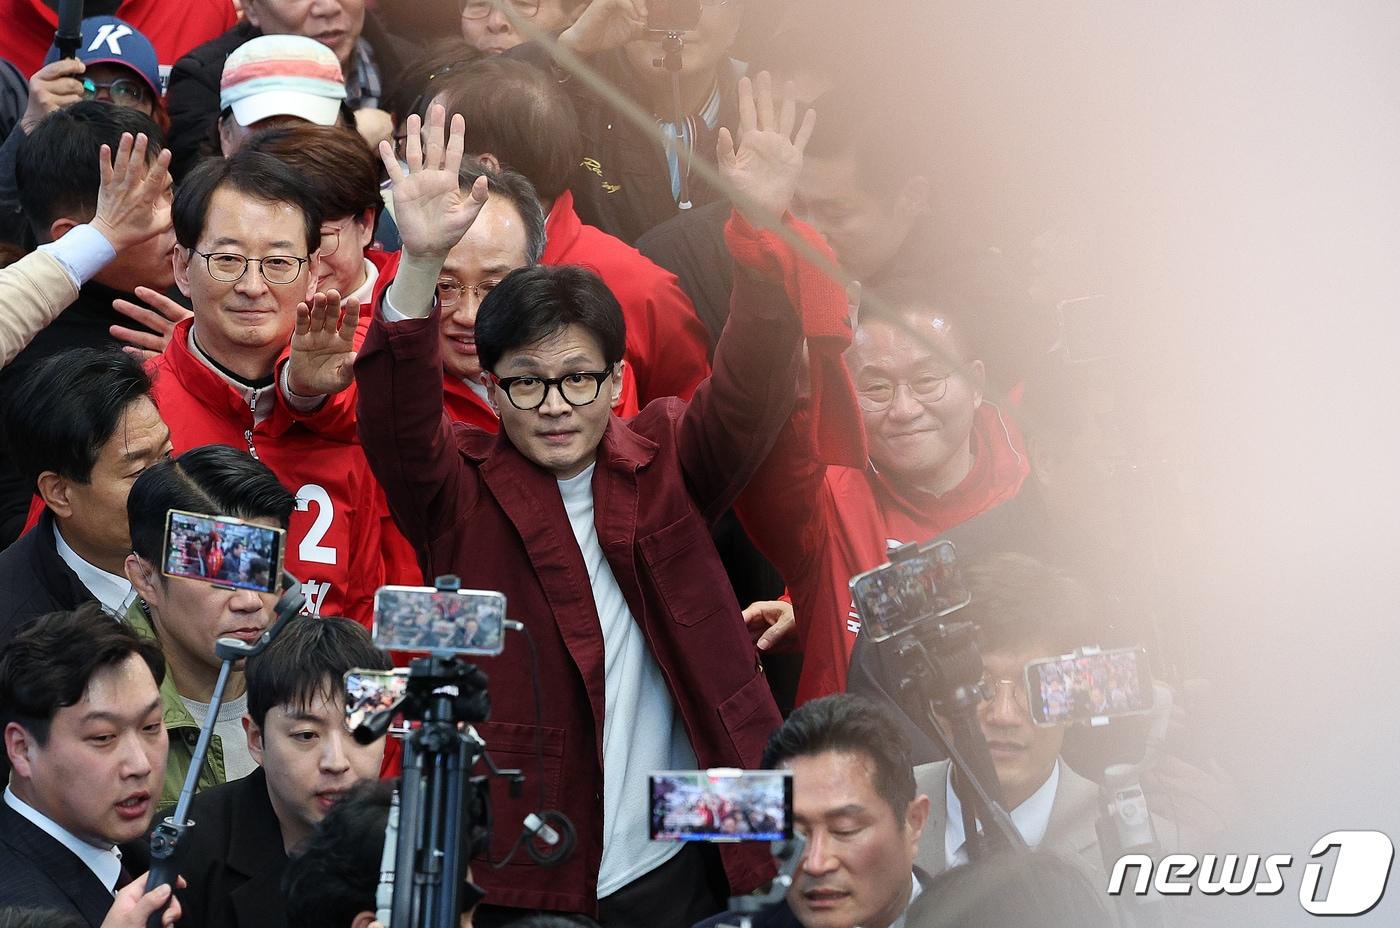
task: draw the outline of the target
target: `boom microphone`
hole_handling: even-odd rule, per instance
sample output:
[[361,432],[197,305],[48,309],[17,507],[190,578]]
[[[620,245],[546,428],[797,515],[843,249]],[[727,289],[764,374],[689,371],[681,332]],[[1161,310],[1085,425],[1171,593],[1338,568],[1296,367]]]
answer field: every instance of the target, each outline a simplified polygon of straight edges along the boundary
[[57,8],[58,24],[54,42],[60,59],[74,58],[82,42],[81,25],[84,9],[84,0],[59,0]]

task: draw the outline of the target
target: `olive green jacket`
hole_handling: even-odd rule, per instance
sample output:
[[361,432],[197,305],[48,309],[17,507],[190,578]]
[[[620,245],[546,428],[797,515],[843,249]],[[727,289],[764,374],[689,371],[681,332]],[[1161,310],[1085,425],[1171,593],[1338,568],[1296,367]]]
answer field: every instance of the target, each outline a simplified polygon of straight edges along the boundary
[[[176,805],[191,763],[200,728],[176,690],[173,676],[167,671],[160,687],[164,722],[169,738],[169,750],[164,782],[157,812],[161,817]],[[198,781],[196,792],[224,783],[226,779],[223,749],[220,738],[216,733],[211,738],[205,762]],[[140,636],[154,641],[158,640],[144,603],[138,599],[127,612],[126,621]]]

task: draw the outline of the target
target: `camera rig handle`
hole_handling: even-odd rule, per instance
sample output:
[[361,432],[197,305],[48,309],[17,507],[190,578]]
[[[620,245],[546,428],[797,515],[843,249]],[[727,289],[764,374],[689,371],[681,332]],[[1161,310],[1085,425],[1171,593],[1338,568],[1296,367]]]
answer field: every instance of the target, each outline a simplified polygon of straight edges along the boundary
[[[234,663],[260,653],[272,642],[290,620],[304,608],[306,600],[297,579],[285,570],[282,575],[284,591],[275,608],[275,621],[251,644],[227,638],[217,640],[215,653],[221,664],[206,716],[193,752],[190,765],[174,812],[155,826],[150,837],[150,851],[151,863],[146,885],[147,892],[167,883],[174,887],[179,876],[177,854],[182,840],[195,823],[188,819],[189,809],[208,750],[228,679]],[[148,928],[160,928],[163,907],[149,917]]]
[[779,872],[765,893],[731,897],[729,901],[729,911],[740,914],[739,925],[735,926],[721,924],[718,928],[752,928],[752,916],[781,901],[792,885],[806,848],[806,837],[799,833],[794,833],[792,839],[773,843],[774,856],[779,864]]

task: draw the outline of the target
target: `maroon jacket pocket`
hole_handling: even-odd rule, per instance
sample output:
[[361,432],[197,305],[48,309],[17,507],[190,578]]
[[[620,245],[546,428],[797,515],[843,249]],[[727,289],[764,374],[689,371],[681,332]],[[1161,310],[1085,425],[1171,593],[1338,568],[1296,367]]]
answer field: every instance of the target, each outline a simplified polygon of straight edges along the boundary
[[676,623],[683,626],[694,626],[716,615],[729,611],[732,600],[727,579],[721,571],[717,577],[711,569],[718,564],[708,530],[700,516],[688,512],[675,522],[639,539],[637,545],[649,569],[650,578],[662,605]]

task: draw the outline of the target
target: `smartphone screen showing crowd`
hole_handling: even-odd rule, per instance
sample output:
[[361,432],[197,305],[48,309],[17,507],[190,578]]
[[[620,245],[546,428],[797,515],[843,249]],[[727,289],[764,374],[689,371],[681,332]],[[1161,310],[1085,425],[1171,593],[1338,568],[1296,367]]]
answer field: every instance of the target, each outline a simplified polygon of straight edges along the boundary
[[282,573],[285,530],[261,525],[237,519],[206,515],[172,509],[167,516],[163,570],[166,576],[202,580],[235,588],[271,592],[279,591]]
[[688,771],[663,771],[650,775],[650,836],[655,841],[699,841],[727,843],[741,841],[780,841],[792,838],[792,773],[788,771],[749,771],[733,769],[713,769]]
[[375,595],[373,635],[377,644],[381,649],[488,656],[500,655],[504,648],[505,596],[499,592],[475,590],[442,590],[430,587],[387,586],[379,589]]
[[346,725],[353,732],[375,715],[392,710],[404,700],[408,686],[408,670],[382,671],[357,668],[347,672],[344,677],[346,698],[345,699]]
[[944,616],[966,605],[971,598],[957,568],[954,544],[945,541],[921,548],[917,552],[856,576],[849,582],[854,603],[873,642],[884,641],[929,619]]
[[1039,725],[1078,724],[1103,725],[1114,717],[1145,713],[1152,709],[1154,697],[1150,667],[1145,648],[1138,647],[1103,651],[1093,648],[1085,648],[1070,654],[1031,661],[1026,666],[1026,682],[1033,720]]

